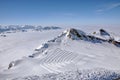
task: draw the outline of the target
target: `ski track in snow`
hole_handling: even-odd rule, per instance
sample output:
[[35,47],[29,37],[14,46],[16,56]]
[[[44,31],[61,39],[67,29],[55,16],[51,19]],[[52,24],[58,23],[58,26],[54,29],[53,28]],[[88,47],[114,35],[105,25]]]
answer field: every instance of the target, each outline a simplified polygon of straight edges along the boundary
[[[77,42],[69,40],[66,43],[66,39],[64,39],[62,44],[53,45],[55,44],[51,42],[50,46],[52,47],[44,49],[43,53],[39,51],[34,54],[36,54],[38,55],[33,58],[26,57],[19,60],[21,61],[18,63],[9,70],[7,70],[2,73],[0,73],[0,79],[13,78],[17,78],[22,76],[37,75],[41,75],[51,73],[63,73],[67,71],[75,71],[78,69],[84,69],[89,68],[87,69],[100,68],[107,68],[111,70],[112,68],[116,70],[120,69],[119,66],[119,62],[115,62],[119,60],[120,60],[119,55],[120,49],[111,44],[106,43],[98,44],[88,42],[80,41]],[[10,60],[11,61],[13,61],[20,58],[21,57],[31,55],[32,53],[32,51],[31,50],[30,53],[22,54],[24,53],[27,52],[25,48],[29,46],[34,46],[33,45],[29,45],[31,43],[33,44],[35,43],[38,47],[38,40],[37,43],[35,39],[35,42],[34,39],[34,34],[33,37],[29,39],[24,40],[20,40],[22,44],[19,45],[26,44],[28,40],[29,41],[27,45],[28,45],[23,48],[23,47],[24,46],[18,47],[17,48],[22,50],[23,49],[23,52],[20,56],[19,53],[20,54],[18,51],[14,51],[12,49],[18,44],[19,44],[18,42],[8,43],[6,44],[7,48],[5,47],[4,46],[5,45],[0,46],[2,49],[0,51],[0,55],[2,56],[0,64],[3,65],[3,66],[0,66],[1,71],[5,65],[1,61],[5,60],[7,59],[2,55],[5,51],[6,56],[11,55],[11,54],[14,55],[14,57],[13,57],[7,61],[6,61],[5,66],[7,66],[6,64],[8,64]],[[46,37],[51,36],[50,32],[46,34],[47,35]],[[55,31],[55,35],[53,35],[54,37],[58,35],[58,33],[56,34],[57,31]],[[7,53],[11,51],[13,53],[7,54]],[[42,38],[35,38],[36,39],[40,39]],[[15,52],[18,52],[16,55],[13,54],[17,53]],[[29,47],[29,48],[30,50],[32,49]],[[92,51],[95,49],[96,51]],[[15,57],[17,56],[19,56],[20,57]],[[44,34],[40,35],[43,36],[43,35]],[[107,59],[111,58],[110,59],[110,60]],[[31,36],[30,34],[29,37]],[[18,40],[20,39],[15,39]],[[2,43],[3,39],[1,42]],[[47,37],[46,39],[48,39]],[[2,48],[3,46],[4,48]],[[83,76],[85,76],[84,74]],[[31,78],[30,80],[32,80]],[[50,80],[52,80],[51,78]],[[62,80],[61,78],[60,80]],[[14,45],[11,45],[12,44]],[[81,46],[83,47],[80,47]],[[32,48],[33,50],[33,47]],[[96,53],[97,52],[97,55]],[[113,53],[115,54],[112,54]]]
[[[7,34],[6,32],[7,37],[0,37],[0,70],[4,68],[4,69],[7,68],[7,67],[10,62],[15,60],[20,59],[25,56],[27,56],[33,53],[34,53],[34,49],[41,44],[46,41],[51,39],[52,38],[53,38],[58,35],[63,31],[61,30],[50,30],[50,31],[34,32],[23,32],[11,33]],[[52,36],[51,34],[52,32]]]

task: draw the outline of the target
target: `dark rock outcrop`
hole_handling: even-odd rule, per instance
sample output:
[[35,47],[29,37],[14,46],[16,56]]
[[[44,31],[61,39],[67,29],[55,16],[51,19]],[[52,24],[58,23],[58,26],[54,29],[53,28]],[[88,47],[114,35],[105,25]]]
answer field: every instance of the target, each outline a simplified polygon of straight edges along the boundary
[[100,35],[105,35],[110,36],[110,34],[106,31],[104,29],[100,29]]
[[113,44],[118,47],[120,47],[120,42],[119,42],[115,40],[114,39],[113,37],[112,39],[109,33],[103,29],[100,29],[100,35],[103,36],[103,35],[108,36],[110,37],[108,40],[97,37],[92,35],[88,35],[84,32],[83,31],[72,28],[70,29],[69,29],[67,33],[66,33],[68,38],[72,39],[73,40],[77,40],[75,39],[79,40],[77,39],[88,41],[95,43],[99,43],[106,42]]

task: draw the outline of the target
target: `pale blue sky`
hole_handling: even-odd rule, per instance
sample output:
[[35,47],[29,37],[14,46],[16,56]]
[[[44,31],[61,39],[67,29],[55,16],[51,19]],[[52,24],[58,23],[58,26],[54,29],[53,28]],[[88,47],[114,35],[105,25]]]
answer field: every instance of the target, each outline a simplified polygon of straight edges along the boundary
[[26,24],[43,25],[64,25],[62,26],[71,25],[75,26],[78,25],[98,25],[100,24],[105,25],[109,24],[110,25],[120,25],[120,0],[0,0],[0,24]]

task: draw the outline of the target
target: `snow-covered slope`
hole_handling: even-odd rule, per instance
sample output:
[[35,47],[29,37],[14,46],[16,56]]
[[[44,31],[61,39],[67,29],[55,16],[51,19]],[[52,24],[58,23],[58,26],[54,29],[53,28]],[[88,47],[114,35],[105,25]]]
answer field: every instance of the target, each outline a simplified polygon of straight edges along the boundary
[[48,30],[50,31],[35,32],[31,32],[33,31],[24,33],[22,32],[12,33],[8,33],[4,34],[7,36],[5,37],[0,36],[0,72],[2,69],[6,69],[8,66],[10,62],[15,60],[20,59],[25,56],[27,56],[33,53],[34,53],[34,49],[38,46],[42,44],[42,43],[47,41],[52,38],[53,38],[58,35],[63,31],[61,30]]
[[35,75],[23,77],[21,77],[13,79],[14,80],[119,80],[120,78],[119,79],[120,74],[116,73],[116,72],[104,69],[90,69],[92,70],[86,69],[88,70],[84,70],[70,71],[62,73],[60,73],[54,74],[56,73],[46,74],[41,76],[39,75]]
[[96,71],[96,69],[106,69],[111,71],[115,71],[115,72],[120,70],[120,52],[119,41],[115,39],[117,37],[115,36],[111,36],[111,34],[104,30],[100,30],[100,33],[96,33],[92,34],[86,33],[80,30],[74,29],[72,28],[65,31],[60,35],[55,38],[44,43],[37,48],[36,48],[34,53],[33,54],[18,60],[12,61],[11,62],[8,67],[8,69],[3,70],[1,75],[0,73],[1,80],[2,79],[10,79],[28,76],[35,75],[41,75],[51,73],[56,73],[56,74],[70,71],[74,71],[81,70],[85,69],[85,70],[89,69],[90,70],[92,69]]

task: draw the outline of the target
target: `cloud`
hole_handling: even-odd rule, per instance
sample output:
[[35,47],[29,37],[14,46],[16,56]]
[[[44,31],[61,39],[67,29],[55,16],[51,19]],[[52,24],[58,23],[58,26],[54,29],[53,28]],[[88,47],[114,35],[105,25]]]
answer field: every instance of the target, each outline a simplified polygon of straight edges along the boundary
[[108,10],[119,7],[120,5],[120,3],[116,3],[109,5],[107,8]]
[[111,3],[113,4],[108,4],[104,6],[103,7],[96,10],[97,13],[103,13],[103,12],[111,10],[115,8],[120,7],[120,3]]
[[95,11],[97,12],[100,13],[98,12],[103,12],[105,10],[101,9],[99,9]]

